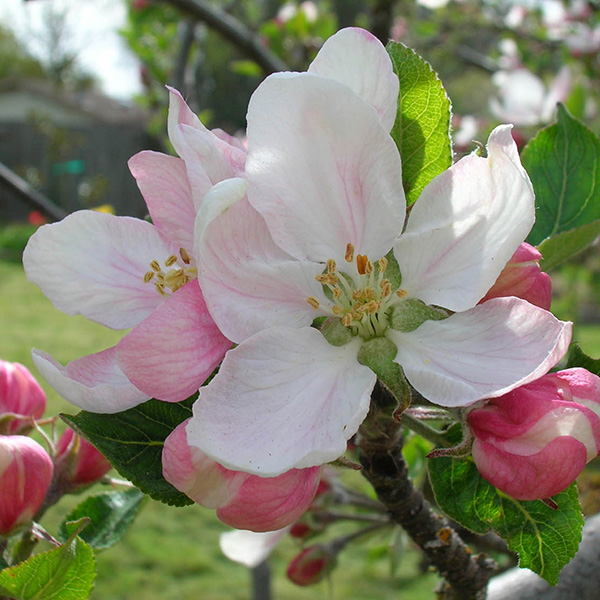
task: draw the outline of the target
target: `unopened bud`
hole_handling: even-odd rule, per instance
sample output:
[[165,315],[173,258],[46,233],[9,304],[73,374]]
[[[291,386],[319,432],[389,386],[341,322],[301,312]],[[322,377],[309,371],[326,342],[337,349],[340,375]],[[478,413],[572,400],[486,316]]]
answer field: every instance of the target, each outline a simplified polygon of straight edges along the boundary
[[52,478],[53,466],[51,458],[39,444],[27,436],[14,435],[16,436],[0,436],[0,536],[8,536],[20,527],[29,523],[41,507],[49,487]]
[[337,560],[337,554],[330,548],[326,545],[319,544],[308,547],[298,554],[291,562],[287,570],[287,575],[290,580],[297,585],[302,586],[307,586],[315,584],[323,580],[335,567]]
[[0,360],[0,434],[7,435],[25,432],[33,427],[30,419],[41,419],[46,407],[46,395],[29,370],[19,363],[12,363]]

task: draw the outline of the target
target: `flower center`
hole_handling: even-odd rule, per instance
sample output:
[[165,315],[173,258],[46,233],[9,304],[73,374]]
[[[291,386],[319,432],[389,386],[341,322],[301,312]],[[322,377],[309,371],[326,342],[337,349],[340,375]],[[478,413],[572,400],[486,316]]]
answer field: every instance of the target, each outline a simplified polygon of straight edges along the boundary
[[159,261],[153,260],[150,264],[150,270],[145,273],[143,279],[145,283],[154,282],[155,288],[160,295],[165,296],[176,291],[184,285],[197,277],[197,269],[185,248],[179,248],[179,256],[171,255],[164,261],[165,271],[161,268]]
[[[345,261],[354,273],[341,272],[333,259],[327,260],[327,272],[316,276],[316,278],[332,296],[333,304],[330,309],[332,314],[340,318],[343,325],[350,328],[354,334],[367,339],[382,335],[389,325],[387,311],[397,299],[406,296],[406,291],[398,289],[393,295],[391,281],[384,276],[389,262],[384,256],[374,263],[365,255],[358,254],[355,259],[353,245],[349,243],[346,248]],[[319,301],[312,296],[307,298],[307,302],[316,310],[320,307]]]

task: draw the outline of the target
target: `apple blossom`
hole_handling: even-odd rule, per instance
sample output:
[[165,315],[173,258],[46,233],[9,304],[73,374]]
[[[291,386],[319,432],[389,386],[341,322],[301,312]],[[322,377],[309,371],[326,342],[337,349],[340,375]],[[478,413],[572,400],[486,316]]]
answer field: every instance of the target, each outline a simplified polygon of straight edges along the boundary
[[[399,154],[389,133],[396,114],[398,82],[383,46],[366,31],[346,28],[328,40],[306,73],[283,73],[269,76],[251,97],[248,113],[248,156],[245,176],[218,183],[208,194],[197,216],[195,255],[200,266],[199,279],[209,310],[223,333],[239,346],[227,353],[216,377],[201,391],[188,427],[188,442],[228,468],[272,477],[293,469],[319,465],[339,457],[367,414],[377,375],[364,363],[384,346],[412,384],[426,399],[445,406],[465,406],[483,398],[500,396],[546,372],[563,355],[570,338],[570,325],[556,320],[551,314],[517,298],[497,298],[477,306],[530,230],[534,220],[534,190],[520,162],[508,125],[493,130],[488,143],[488,159],[471,154],[434,179],[424,190],[407,220]],[[328,318],[321,330],[311,326],[318,317]]]
[[187,421],[178,426],[165,441],[162,458],[164,478],[196,502],[208,508],[216,508],[219,519],[232,527],[260,532],[280,529],[297,520],[309,507],[317,491],[322,470],[317,467],[299,470],[294,469],[275,478],[263,478],[243,472],[227,470],[196,448],[188,446],[186,434]]
[[41,507],[51,482],[53,470],[52,460],[43,448],[36,442],[29,437],[18,435],[0,436],[0,488],[2,492],[0,496],[0,536],[8,536],[17,528],[30,522]]
[[46,407],[46,395],[36,380],[26,367],[19,363],[13,363],[0,360],[0,434],[17,434],[32,427],[31,419],[41,419]]
[[510,392],[469,413],[468,421],[475,438],[473,445],[473,458],[481,475],[498,489],[519,500],[531,500],[550,497],[562,491],[572,483],[588,462],[597,456],[600,449],[600,378],[582,368],[573,368],[546,375]]
[[337,561],[337,554],[329,546],[321,544],[317,544],[304,549],[291,561],[286,572],[289,579],[298,586],[307,586],[312,585],[321,581],[334,569]]
[[539,262],[543,256],[535,247],[523,242],[517,249],[507,264],[492,287],[481,301],[483,302],[495,297],[516,296],[549,311],[552,299],[552,287],[550,275],[541,271]]
[[60,222],[40,228],[30,239],[22,259],[27,277],[37,284],[58,309],[70,315],[79,314],[113,329],[133,328],[115,347],[75,360],[64,367],[46,353],[34,349],[33,356],[38,369],[61,395],[77,406],[95,412],[119,412],[153,397],[167,401],[181,401],[190,395],[205,381],[231,344],[218,330],[208,312],[196,280],[197,266],[192,255],[194,217],[205,193],[215,182],[239,174],[245,160],[245,152],[241,144],[219,132],[211,132],[202,126],[177,92],[171,91],[168,129],[171,140],[181,159],[154,152],[142,152],[130,159],[129,166],[146,201],[153,224],[137,219],[86,211],[73,213]]
[[76,434],[71,428],[67,428],[60,437],[56,447],[57,453],[55,460],[55,470],[60,472],[60,476],[62,483],[74,488],[91,484],[103,477],[112,467],[108,460],[91,444]]

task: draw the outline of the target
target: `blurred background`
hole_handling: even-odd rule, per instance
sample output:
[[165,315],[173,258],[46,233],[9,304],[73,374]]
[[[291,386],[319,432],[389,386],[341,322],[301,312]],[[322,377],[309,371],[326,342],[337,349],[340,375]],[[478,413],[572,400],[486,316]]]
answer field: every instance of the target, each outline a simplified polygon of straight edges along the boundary
[[[177,87],[207,126],[243,136],[248,99],[262,79],[275,70],[305,70],[325,40],[342,26],[366,27],[385,43],[389,38],[415,48],[438,72],[454,105],[453,134],[456,158],[475,149],[474,140],[485,141],[490,130],[501,122],[515,123],[514,135],[521,149],[539,128],[552,122],[559,101],[598,135],[600,128],[600,1],[568,0],[303,0],[0,0],[0,332],[0,359],[22,362],[36,374],[29,354],[32,347],[45,349],[63,363],[113,344],[122,336],[80,318],[61,315],[24,276],[19,260],[28,238],[41,225],[83,208],[144,218],[146,207],[128,170],[126,161],[142,148],[171,152],[166,134],[167,84]],[[174,509],[150,502],[123,543],[98,557],[99,576],[93,599],[249,599],[249,575],[242,566],[227,561],[218,550],[218,534],[226,529],[209,511],[196,507]],[[297,551],[291,538],[282,542],[273,559],[275,598],[429,598],[436,579],[407,544],[392,577],[387,554],[389,539],[375,535],[368,544],[348,549],[330,583],[307,589],[294,587],[282,576],[286,565]],[[554,285],[553,312],[576,323],[575,337],[589,355],[600,357],[600,254],[598,244],[551,273]],[[597,512],[599,482],[593,473],[581,484],[586,511]],[[41,382],[49,394],[50,414],[74,410]]]

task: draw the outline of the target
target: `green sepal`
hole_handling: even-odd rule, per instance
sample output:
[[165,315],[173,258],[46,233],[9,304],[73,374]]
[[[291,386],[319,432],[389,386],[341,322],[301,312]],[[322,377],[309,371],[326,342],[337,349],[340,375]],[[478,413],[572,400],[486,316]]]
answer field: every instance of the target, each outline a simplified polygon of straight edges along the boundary
[[426,321],[431,320],[443,320],[449,316],[446,312],[441,309],[430,306],[417,299],[413,299],[409,298],[395,303],[389,313],[390,328],[403,332],[410,332],[415,330]]
[[600,359],[595,359],[589,356],[582,351],[578,344],[574,343],[570,347],[567,360],[567,368],[580,367],[584,368],[596,375],[600,377]]
[[326,320],[321,327],[320,331],[329,343],[334,346],[342,346],[350,342],[353,338],[351,330],[342,324],[341,319],[335,317],[331,317],[326,319]]

